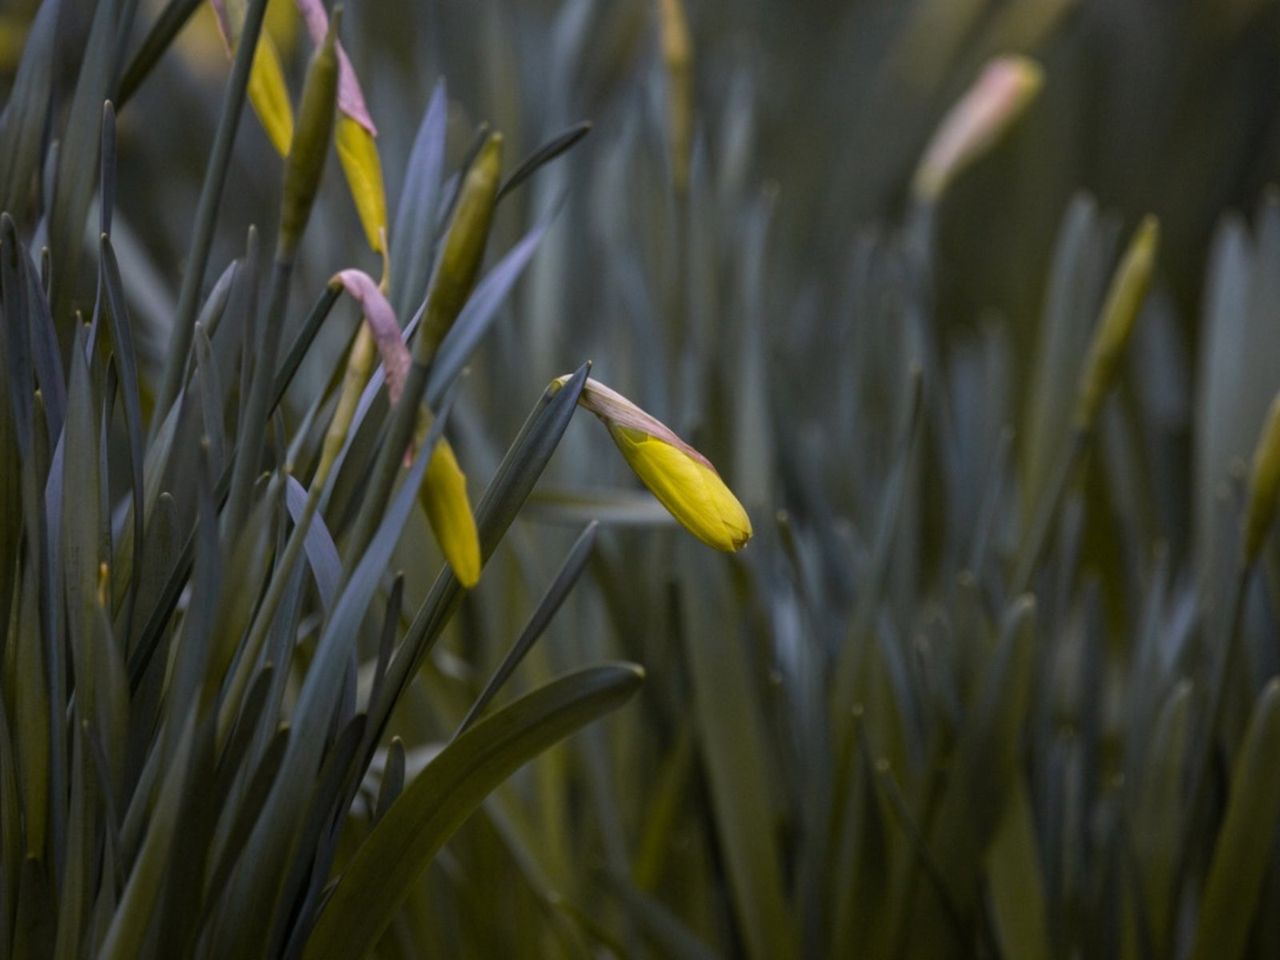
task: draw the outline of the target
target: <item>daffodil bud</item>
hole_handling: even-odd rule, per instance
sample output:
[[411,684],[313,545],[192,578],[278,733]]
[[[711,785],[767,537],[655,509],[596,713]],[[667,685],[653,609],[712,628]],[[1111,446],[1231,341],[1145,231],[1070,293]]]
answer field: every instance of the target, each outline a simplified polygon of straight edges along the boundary
[[1256,559],[1273,522],[1280,493],[1280,394],[1276,395],[1269,409],[1265,423],[1253,456],[1242,536],[1242,556],[1245,566],[1251,565]]
[[[699,540],[718,550],[733,553],[742,548],[752,536],[751,522],[745,510],[708,460],[661,422],[612,389],[593,379],[588,379],[579,398],[578,404],[593,413],[604,423],[629,466],[668,511]],[[569,377],[561,377],[553,383],[563,385]]]
[[[419,498],[440,548],[459,582],[468,589],[476,585],[481,574],[481,555],[477,528],[467,491],[466,478],[448,441],[441,437],[432,452],[419,493]],[[424,435],[432,419],[427,415],[422,418],[420,430]]]
[[1112,280],[1082,373],[1078,391],[1074,423],[1078,430],[1091,430],[1103,401],[1114,381],[1119,362],[1130,338],[1138,315],[1148,292],[1153,274],[1159,236],[1158,220],[1148,215],[1139,226]]
[[339,72],[336,50],[336,36],[341,20],[341,7],[335,11],[323,44],[313,57],[308,69],[297,122],[286,163],[278,251],[282,258],[291,257],[305,229],[319,185],[332,137]]
[[337,121],[335,144],[367,241],[375,253],[386,254],[387,210],[380,157],[375,139],[369,130],[344,113]]
[[932,138],[917,168],[912,184],[912,193],[918,201],[929,203],[936,201],[959,172],[990,149],[1035,98],[1043,84],[1043,73],[1037,62],[1021,56],[1003,56],[990,61],[976,81],[948,113]]
[[[336,46],[339,69],[337,108],[341,115],[336,122],[335,144],[367,241],[374,252],[384,253],[387,222],[386,203],[380,158],[376,143],[377,131],[367,106],[355,71],[340,41]],[[329,21],[322,0],[295,0],[314,44],[322,45],[329,31]]]
[[[264,30],[261,34],[254,52],[247,90],[249,100],[273,146],[283,156],[287,155],[294,128],[292,108],[279,54],[269,32]],[[216,21],[228,56],[232,55],[239,40],[246,13],[245,0],[212,0]]]
[[429,363],[439,345],[457,317],[472,289],[483,257],[495,207],[502,165],[503,139],[499,132],[488,137],[467,173],[445,238],[429,293],[421,329],[415,340],[414,354],[423,365]]
[[673,181],[678,191],[685,191],[688,181],[693,135],[693,47],[687,18],[682,0],[659,0],[661,47],[666,74],[668,115],[668,135]]

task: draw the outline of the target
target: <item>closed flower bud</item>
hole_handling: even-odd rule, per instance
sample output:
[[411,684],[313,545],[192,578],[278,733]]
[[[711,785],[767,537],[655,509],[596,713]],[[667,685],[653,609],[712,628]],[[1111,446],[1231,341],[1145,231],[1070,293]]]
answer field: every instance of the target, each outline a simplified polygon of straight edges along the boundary
[[[588,379],[578,401],[604,423],[631,469],[674,517],[699,540],[720,551],[734,552],[742,548],[752,536],[752,526],[745,510],[708,460],[662,423],[610,388],[592,379]],[[569,378],[563,377],[555,382],[562,384]]]
[[283,258],[291,257],[305,229],[318,188],[332,137],[339,70],[336,49],[336,35],[341,19],[341,7],[335,10],[323,45],[318,49],[309,66],[294,134],[286,163],[278,250]]
[[387,215],[385,194],[380,157],[375,139],[367,129],[351,117],[344,113],[337,121],[335,139],[336,148],[368,243],[375,253],[386,254]]
[[502,165],[503,139],[499,132],[488,137],[466,175],[444,242],[429,293],[421,329],[415,341],[415,355],[422,364],[429,363],[439,345],[457,317],[472,289],[483,258],[496,201]]
[[[339,41],[336,45],[339,69],[337,108],[341,115],[336,122],[335,146],[370,247],[377,253],[384,253],[387,222],[385,193],[380,158],[376,144],[377,130],[367,106],[358,78],[347,54]],[[295,0],[314,44],[322,46],[329,31],[329,20],[322,0]]]
[[[467,588],[475,587],[481,572],[481,559],[478,532],[467,491],[465,476],[448,441],[441,436],[431,454],[419,494],[430,525],[443,554],[460,583]],[[429,425],[430,417],[423,417],[424,424]]]
[[1271,405],[1253,457],[1242,537],[1242,555],[1245,566],[1250,565],[1256,560],[1274,519],[1280,487],[1280,394],[1277,394]]
[[1036,62],[1022,56],[1004,56],[991,61],[976,81],[947,114],[925,151],[913,179],[912,193],[918,200],[931,203],[937,200],[959,172],[989,149],[1035,98],[1043,82],[1042,70]]
[[1148,215],[1139,226],[1111,283],[1082,373],[1078,391],[1074,423],[1078,430],[1089,430],[1093,426],[1102,403],[1114,381],[1119,364],[1150,286],[1159,239],[1158,220]]

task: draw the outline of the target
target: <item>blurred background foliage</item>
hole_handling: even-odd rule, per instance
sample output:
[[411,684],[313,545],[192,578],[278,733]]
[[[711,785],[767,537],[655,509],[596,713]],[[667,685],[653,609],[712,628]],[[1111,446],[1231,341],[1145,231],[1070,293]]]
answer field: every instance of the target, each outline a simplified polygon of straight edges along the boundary
[[[538,760],[492,797],[433,864],[378,949],[389,956],[1265,957],[1280,954],[1280,865],[1276,838],[1280,697],[1280,552],[1273,537],[1254,566],[1238,562],[1245,471],[1280,379],[1280,200],[1267,191],[1280,173],[1280,3],[1249,0],[685,0],[692,43],[693,132],[687,188],[677,183],[658,11],[652,0],[348,0],[342,32],[376,122],[390,202],[396,204],[417,126],[438,78],[448,82],[448,171],[460,166],[481,120],[502,131],[515,158],[579,119],[594,130],[501,209],[490,250],[506,250],[536,221],[554,223],[465,381],[448,429],[469,474],[486,479],[540,389],[581,361],[704,449],[751,511],[757,537],[730,559],[691,545],[607,452],[600,432],[571,428],[526,513],[465,603],[393,721],[412,776],[463,714],[585,518],[603,522],[589,571],[512,683],[523,689],[591,658],[624,656],[646,665],[648,680],[635,704]],[[158,375],[227,58],[204,6],[120,116],[116,245],[138,323],[144,379]],[[992,56],[1025,53],[1043,66],[1044,88],[1016,125],[924,212],[908,188],[928,138]],[[1161,222],[1157,270],[1111,398],[1078,449],[1071,417],[1079,371],[1119,255],[1144,214]],[[211,264],[228,262],[279,200],[275,154],[256,120],[243,119]],[[303,304],[342,267],[378,270],[333,163],[293,281]],[[341,307],[289,392],[294,417],[323,389],[358,317]],[[421,515],[414,515],[396,556],[410,609],[424,597],[440,561]],[[94,4],[64,2],[54,99],[67,101]],[[271,0],[269,21],[296,97],[307,47],[289,2]],[[34,3],[9,0],[0,19],[0,63],[8,83]],[[143,0],[138,34],[161,4]],[[348,836],[368,828],[358,801]]]

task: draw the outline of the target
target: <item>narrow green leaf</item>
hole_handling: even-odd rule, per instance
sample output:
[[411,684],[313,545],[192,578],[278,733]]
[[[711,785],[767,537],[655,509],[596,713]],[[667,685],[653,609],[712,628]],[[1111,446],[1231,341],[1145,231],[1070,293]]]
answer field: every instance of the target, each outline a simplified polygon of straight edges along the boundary
[[58,22],[63,4],[58,0],[48,0],[39,6],[26,37],[22,55],[0,123],[0,210],[8,211],[20,218],[26,215],[29,203],[30,189],[41,165],[43,145],[53,83],[53,74],[57,59],[55,55]]
[[270,408],[273,412],[280,404],[307,352],[342,292],[341,285],[328,284],[317,300],[290,347],[276,375]]
[[1258,698],[1233,771],[1226,813],[1217,839],[1200,910],[1200,917],[1191,954],[1192,960],[1231,960],[1244,956],[1265,873],[1273,854],[1280,801],[1280,764],[1275,763],[1280,750],[1280,679],[1271,679]]
[[56,443],[65,418],[66,396],[66,383],[63,372],[61,351],[48,300],[40,286],[38,275],[28,253],[24,251],[20,258],[20,269],[26,280],[27,288],[26,306],[31,327],[30,334],[32,365],[45,407],[50,443]]
[[99,956],[103,960],[132,960],[140,956],[147,932],[155,916],[155,907],[162,892],[162,882],[175,836],[180,827],[181,804],[188,765],[192,751],[194,728],[194,711],[189,711],[170,763],[167,767],[155,807],[149,818],[144,841],[132,869]]
[[60,521],[61,570],[73,664],[77,678],[77,695],[81,706],[92,710],[94,679],[85,650],[92,632],[100,563],[99,463],[97,411],[93,408],[92,387],[85,357],[85,337],[82,325],[76,332],[70,359],[70,390],[63,450]]
[[194,351],[197,366],[193,386],[198,394],[204,429],[204,436],[210,444],[210,462],[215,472],[221,472],[227,464],[227,440],[223,407],[223,393],[217,365],[212,346],[202,327],[197,322],[194,332]]
[[447,105],[444,79],[437,83],[416,135],[407,166],[404,186],[397,208],[391,241],[391,301],[398,317],[404,317],[424,298],[431,268],[431,246],[435,231],[444,154]]
[[987,855],[987,868],[996,932],[1004,956],[1038,960],[1049,960],[1053,955],[1047,917],[1047,904],[1037,838],[1028,789],[1024,777],[1016,775],[1004,812]]
[[669,907],[664,901],[635,888],[627,878],[611,877],[611,881],[621,897],[630,915],[636,919],[647,938],[658,949],[658,955],[675,960],[715,960],[717,954],[694,934]]
[[53,315],[64,343],[68,341],[72,314],[72,301],[83,253],[83,235],[89,207],[99,180],[98,169],[103,104],[109,97],[114,72],[120,14],[120,0],[100,0],[96,7],[60,146],[49,228],[49,245],[58,280],[53,291]]
[[[140,566],[144,561],[144,473],[143,458],[144,438],[137,363],[133,332],[126,305],[119,269],[109,237],[103,233],[100,244],[102,288],[105,292],[105,316],[109,326],[113,350],[113,359],[122,391],[126,430],[129,446],[130,486],[132,497],[134,546],[131,563]],[[130,578],[129,611],[134,607],[139,578]],[[131,621],[131,613],[125,623]]]
[[110,236],[115,202],[116,167],[117,166],[115,112],[110,100],[106,100],[102,106],[100,137],[99,168],[100,186],[99,196],[100,216],[99,234]]
[[694,546],[682,544],[686,575],[683,582],[699,586],[683,596],[685,651],[693,691],[692,722],[696,725],[701,755],[708,782],[717,835],[725,856],[733,912],[748,955],[756,960],[780,960],[798,955],[797,930],[785,896],[782,855],[775,828],[776,774],[769,767],[771,752],[765,737],[765,723],[749,671],[748,638],[738,618],[725,614],[732,609],[725,591],[723,574],[704,565],[695,566]]
[[282,727],[274,732],[254,770],[236,808],[222,845],[206,886],[207,890],[217,892],[225,889],[240,856],[260,815],[262,808],[278,774],[288,744],[289,730]]
[[405,757],[404,744],[400,737],[393,737],[388,749],[380,783],[377,799],[373,809],[373,823],[382,819],[403,790],[405,778]]
[[1183,824],[1186,813],[1184,799],[1191,733],[1192,684],[1185,680],[1175,687],[1162,708],[1152,737],[1130,821],[1132,852],[1135,859],[1138,882],[1134,894],[1141,898],[1151,943],[1156,956],[1168,955],[1174,930],[1177,902],[1178,847],[1184,836]]
[[515,643],[505,656],[479,696],[475,700],[459,725],[455,737],[465,731],[483,712],[543,633],[582,573],[595,541],[597,525],[593,522],[583,530]]
[[499,199],[511,192],[538,170],[572,148],[592,130],[592,124],[588,121],[580,121],[555,135],[535,149],[508,177],[501,185],[497,195]]
[[349,807],[349,795],[358,784],[357,758],[366,722],[365,714],[357,714],[341,728],[325,758],[310,794],[294,857],[285,886],[286,896],[291,896],[309,879],[298,915],[281,915],[268,945],[269,955],[276,955],[288,922],[291,932],[282,955],[290,960],[299,955],[323,887],[329,875],[334,849],[333,834]]
[[[341,560],[337,547],[321,516],[317,513],[311,520],[304,541],[307,559],[313,574],[324,609],[329,612],[335,603],[341,583]],[[302,520],[308,497],[307,491],[290,475],[286,480],[286,499],[291,518],[296,525]]]
[[21,876],[20,869],[24,857],[22,819],[22,798],[19,787],[20,768],[15,753],[17,745],[12,736],[8,718],[10,707],[5,701],[2,684],[0,687],[0,944],[12,944]]
[[248,0],[239,40],[228,79],[217,129],[207,165],[192,229],[192,237],[178,302],[164,374],[156,400],[155,415],[157,424],[167,412],[179,390],[182,373],[185,368],[197,306],[212,245],[213,237],[239,121],[244,107],[251,65],[261,32],[268,0]]
[[117,87],[115,99],[119,108],[123,109],[124,104],[130,99],[183,29],[203,0],[170,0],[153,23],[143,42],[125,70]]
[[83,728],[72,730],[71,794],[69,807],[67,859],[59,902],[57,934],[53,956],[54,960],[76,960],[93,891],[94,864],[90,857],[93,829],[88,802],[86,768],[89,761],[85,754]]

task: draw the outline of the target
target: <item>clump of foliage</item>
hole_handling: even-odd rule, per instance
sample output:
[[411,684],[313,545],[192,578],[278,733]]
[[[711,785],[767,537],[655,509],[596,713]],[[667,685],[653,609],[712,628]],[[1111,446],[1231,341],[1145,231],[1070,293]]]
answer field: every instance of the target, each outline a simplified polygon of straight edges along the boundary
[[[1280,204],[1268,193],[1250,225],[1236,215],[1280,169],[1261,81],[1273,76],[1279,3],[1189,4],[1158,18],[1139,0],[841,3],[816,0],[349,4],[343,20],[317,2],[224,2],[43,2],[31,21],[0,125],[1,488],[0,943],[17,956],[470,956],[1265,957],[1280,954],[1278,550],[1273,528],[1280,472]],[[623,456],[609,456],[603,432],[568,427],[576,405],[596,413]],[[324,49],[329,93],[301,83],[310,51]]]
[[[587,525],[506,657],[446,742],[410,776],[403,742],[385,737],[398,703],[529,495],[580,401],[605,421],[641,477],[688,527],[713,546],[735,551],[751,536],[747,516],[707,460],[634,404],[578,371],[552,381],[505,453],[474,512],[456,455],[442,436],[456,379],[545,231],[539,226],[477,283],[496,205],[581,136],[576,130],[554,140],[502,180],[502,135],[485,131],[457,177],[442,185],[443,91],[428,106],[395,222],[388,225],[378,150],[356,78],[338,39],[342,11],[299,3],[316,44],[295,115],[270,43],[255,57],[267,3],[217,5],[233,59],[161,375],[144,379],[114,234],[118,164],[115,109],[146,76],[193,5],[170,3],[124,71],[134,4],[98,5],[61,139],[46,143],[49,72],[60,19],[56,1],[39,9],[4,115],[4,207],[37,215],[30,241],[7,212],[0,219],[0,305],[3,315],[0,452],[4,508],[0,616],[5,625],[0,693],[0,940],[9,956],[360,956],[373,949],[439,848],[496,785],[536,754],[631,698],[643,671],[623,662],[575,670],[495,710],[485,711],[582,573],[596,530]],[[253,101],[285,162],[271,258],[251,226],[245,251],[207,291],[200,290],[245,98]],[[288,309],[299,252],[334,141],[373,250],[384,258],[381,284],[356,268],[335,273],[299,325]],[[343,291],[359,304],[365,322],[303,414],[288,415],[281,402]],[[388,566],[414,509],[426,513],[447,562],[424,597],[411,602]],[[417,287],[390,286],[389,225],[411,254],[396,263]],[[92,312],[82,314],[76,288],[97,260]],[[387,297],[423,298],[403,331]],[[374,799],[355,838],[347,819],[363,789]],[[86,257],[81,233],[96,192],[98,237]],[[50,194],[30,203],[36,170],[53,169]]]

